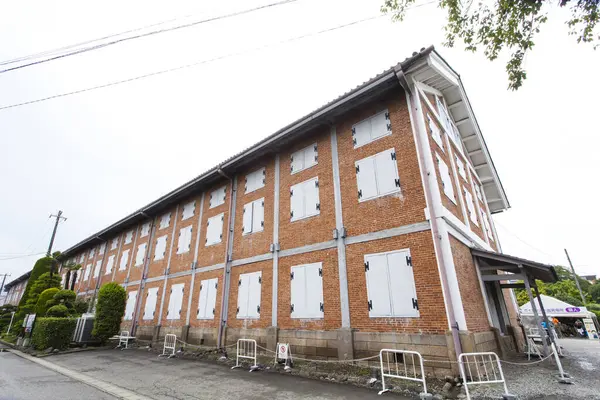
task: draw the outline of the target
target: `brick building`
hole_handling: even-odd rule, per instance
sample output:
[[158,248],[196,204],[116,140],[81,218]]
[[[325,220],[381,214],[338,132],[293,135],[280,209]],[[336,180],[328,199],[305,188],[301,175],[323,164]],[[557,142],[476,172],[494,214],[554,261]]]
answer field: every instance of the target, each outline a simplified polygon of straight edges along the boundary
[[[291,343],[293,353],[313,357],[357,358],[376,354],[381,347],[412,349],[440,362],[438,373],[446,372],[457,351],[514,348],[517,341],[515,300],[489,261],[499,257],[510,264],[515,258],[503,258],[491,215],[510,207],[458,74],[430,46],[407,59],[141,209],[65,251],[65,255],[84,266],[75,287],[80,296],[93,297],[101,284],[114,280],[126,287],[127,299],[123,328],[142,338],[158,340],[169,332],[192,344],[219,345],[232,343],[240,337],[253,338],[272,349],[278,341]],[[546,272],[548,267],[523,260],[529,269],[533,265]]]
[[4,286],[4,290],[6,293],[3,304],[18,305],[23,295],[29,279],[31,272],[31,270],[8,283]]

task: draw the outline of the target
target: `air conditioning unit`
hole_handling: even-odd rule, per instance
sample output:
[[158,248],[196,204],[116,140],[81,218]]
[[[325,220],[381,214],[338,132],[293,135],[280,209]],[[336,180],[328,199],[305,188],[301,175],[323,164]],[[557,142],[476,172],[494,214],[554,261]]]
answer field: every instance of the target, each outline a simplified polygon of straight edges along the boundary
[[94,323],[94,314],[90,313],[86,313],[77,319],[76,327],[74,332],[72,341],[78,344],[83,344],[90,343],[95,341],[92,337],[92,331]]

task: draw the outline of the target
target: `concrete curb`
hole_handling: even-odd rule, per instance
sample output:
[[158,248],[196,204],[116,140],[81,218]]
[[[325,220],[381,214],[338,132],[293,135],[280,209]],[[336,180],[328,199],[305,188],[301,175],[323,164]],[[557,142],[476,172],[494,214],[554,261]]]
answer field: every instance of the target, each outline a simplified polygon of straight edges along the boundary
[[125,400],[153,400],[152,398],[141,395],[134,392],[98,379],[93,378],[87,375],[62,367],[48,361],[34,357],[33,357],[18,350],[10,349],[8,351],[22,358],[35,363],[55,372],[56,372],[104,392],[117,398]]

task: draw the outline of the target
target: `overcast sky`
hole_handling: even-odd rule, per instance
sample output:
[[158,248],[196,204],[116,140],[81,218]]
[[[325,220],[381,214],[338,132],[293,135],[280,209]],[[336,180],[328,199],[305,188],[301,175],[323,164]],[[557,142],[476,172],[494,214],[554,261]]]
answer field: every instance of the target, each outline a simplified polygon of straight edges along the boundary
[[[379,14],[380,1],[300,0],[294,3],[129,42],[0,75],[0,107],[111,82],[177,66],[227,56],[194,67],[89,92],[0,111],[0,274],[11,273],[11,280],[30,269],[37,256],[20,257],[24,254],[45,252],[51,232],[49,214],[61,209],[68,220],[60,225],[54,249],[63,250],[148,203],[268,135],[430,44],[460,73],[512,208],[494,217],[505,253],[555,264],[566,264],[563,248],[568,248],[579,273],[598,273],[596,229],[600,224],[596,208],[600,170],[598,163],[599,134],[597,96],[600,91],[600,53],[566,35],[564,10],[554,10],[526,61],[528,77],[520,91],[508,92],[503,59],[490,63],[481,55],[442,47],[444,15],[433,2],[411,10],[403,23],[393,23],[385,17],[282,44],[275,43]],[[269,0],[214,2],[105,1],[97,3],[74,1],[28,1],[4,3],[0,19],[0,61],[56,48],[175,18],[167,27],[273,2]]]

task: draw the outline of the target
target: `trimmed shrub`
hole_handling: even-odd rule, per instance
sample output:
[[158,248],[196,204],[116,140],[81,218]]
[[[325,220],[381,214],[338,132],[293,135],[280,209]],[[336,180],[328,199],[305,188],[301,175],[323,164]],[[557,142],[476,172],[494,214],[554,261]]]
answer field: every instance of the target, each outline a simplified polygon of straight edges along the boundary
[[64,318],[68,316],[69,315],[69,311],[67,307],[63,304],[59,304],[51,307],[47,310],[46,316],[51,317]]
[[53,304],[48,305],[47,303],[53,301],[54,295],[60,290],[57,288],[50,288],[43,291],[38,298],[36,305],[35,312],[37,316],[45,316],[48,310]]
[[126,290],[117,283],[112,282],[104,285],[99,290],[93,329],[92,335],[104,343],[112,336],[118,333],[125,308],[126,296]]
[[0,333],[5,333],[8,326],[12,317],[12,311],[16,311],[17,307],[13,305],[7,304],[6,305],[0,306]]
[[[39,277],[33,284],[30,289],[29,295],[29,299],[27,300],[23,309],[30,313],[36,313],[37,308],[38,300],[42,292],[47,289],[54,288],[59,288],[61,279],[59,275],[55,274],[51,277],[49,272],[41,275]],[[45,301],[43,305],[45,306]]]
[[80,315],[87,312],[89,304],[89,300],[77,299],[74,303],[74,312],[73,310],[74,315]]
[[52,257],[44,257],[37,260],[33,268],[27,284],[23,295],[19,303],[19,308],[24,306],[29,297],[29,293],[33,285],[41,275],[49,271],[53,261]]
[[44,350],[50,347],[57,349],[65,349],[69,347],[76,325],[76,319],[66,318],[59,318],[47,317],[45,318],[37,318],[35,324],[31,341],[34,348],[38,350]]

